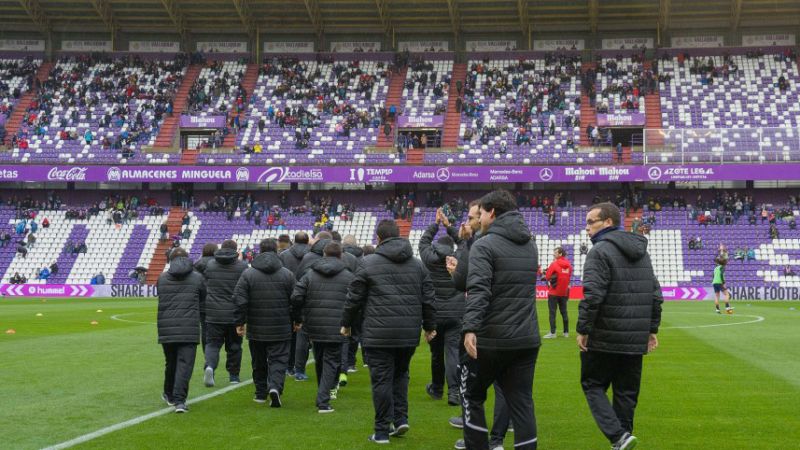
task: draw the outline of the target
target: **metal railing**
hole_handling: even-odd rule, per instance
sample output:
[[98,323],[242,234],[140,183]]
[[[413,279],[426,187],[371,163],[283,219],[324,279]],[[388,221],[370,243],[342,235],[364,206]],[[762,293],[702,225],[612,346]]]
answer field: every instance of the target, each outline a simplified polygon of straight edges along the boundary
[[725,164],[746,163],[779,163],[800,161],[800,128],[732,128],[710,129],[691,128],[675,129],[644,129],[642,161],[635,161],[647,164],[655,164],[672,163],[676,164],[709,163]]

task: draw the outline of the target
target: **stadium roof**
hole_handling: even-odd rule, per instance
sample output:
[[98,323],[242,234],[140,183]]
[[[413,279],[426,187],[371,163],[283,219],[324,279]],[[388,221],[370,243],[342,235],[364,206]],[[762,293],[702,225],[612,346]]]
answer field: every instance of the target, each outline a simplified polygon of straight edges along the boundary
[[710,28],[735,30],[741,27],[777,26],[800,27],[800,0],[447,0],[0,0],[0,14],[3,30],[177,33],[181,35],[230,32],[255,34],[256,30],[262,33],[367,34],[417,33],[422,34],[446,33],[457,37],[464,32],[489,33],[591,32],[668,31],[684,29]]

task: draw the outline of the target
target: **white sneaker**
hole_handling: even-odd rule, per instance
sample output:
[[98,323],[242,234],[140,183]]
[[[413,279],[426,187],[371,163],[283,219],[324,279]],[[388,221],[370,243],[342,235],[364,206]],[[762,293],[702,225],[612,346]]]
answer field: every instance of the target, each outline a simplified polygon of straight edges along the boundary
[[569,333],[568,332],[564,332],[562,336],[565,338],[568,338],[569,337]]
[[215,385],[214,374],[214,370],[210,367],[206,367],[204,374],[204,383],[206,387],[214,387]]
[[551,339],[556,338],[556,334],[554,333],[549,333],[545,335],[542,337],[545,339]]

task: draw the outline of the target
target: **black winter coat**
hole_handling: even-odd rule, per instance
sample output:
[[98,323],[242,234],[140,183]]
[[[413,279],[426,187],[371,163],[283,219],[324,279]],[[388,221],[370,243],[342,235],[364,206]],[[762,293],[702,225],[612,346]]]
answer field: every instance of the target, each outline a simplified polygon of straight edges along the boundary
[[[434,223],[428,227],[421,237],[418,247],[421,259],[430,273],[436,294],[436,304],[437,320],[441,321],[445,319],[462,319],[464,311],[464,293],[456,290],[453,279],[446,268],[446,256],[454,256],[455,252],[452,247],[432,242],[439,228],[438,224]],[[453,227],[447,227],[447,233],[457,242],[457,230]]]
[[291,301],[293,309],[293,320],[302,324],[311,341],[322,342],[342,342],[344,338],[340,333],[341,315],[347,300],[347,294],[348,288],[354,277],[340,258],[324,257],[317,261],[295,286]]
[[280,253],[279,257],[285,268],[286,268],[296,275],[297,270],[303,258],[310,248],[307,244],[294,244],[288,249],[281,253]]
[[522,215],[516,211],[509,211],[498,216],[483,236],[474,242],[469,253],[469,269],[467,281],[467,293],[466,308],[463,321],[463,332],[476,332],[478,348],[497,350],[515,350],[533,348],[541,346],[535,301],[538,260],[538,251],[529,229]]
[[197,260],[194,265],[194,269],[199,272],[199,273],[204,274],[207,265],[209,261],[213,260],[215,258],[212,256],[204,256]]
[[191,261],[184,256],[171,261],[169,271],[160,275],[157,283],[158,301],[157,323],[158,343],[192,343],[196,344],[200,342],[200,313],[206,298],[205,284],[202,275],[193,270]]
[[236,309],[233,300],[233,292],[240,277],[247,267],[247,263],[238,259],[237,251],[230,249],[220,249],[215,252],[214,259],[207,263],[204,275],[206,280],[207,298],[205,312],[206,322],[216,324],[231,325],[235,323],[234,314]]
[[359,260],[364,256],[364,252],[362,248],[357,246],[345,245],[347,246],[343,246],[343,250],[348,253],[354,256]]
[[361,336],[363,347],[414,347],[419,345],[420,327],[428,331],[434,330],[436,322],[435,291],[428,271],[420,261],[413,257],[413,251],[408,240],[401,238],[388,238],[377,246],[375,254],[364,257],[348,290],[348,300],[342,315],[342,326],[350,327],[357,321],[359,314],[363,314]]
[[[323,257],[323,253],[324,247],[332,240],[324,239],[313,244],[309,250],[304,256],[295,273],[298,282],[302,277],[310,268],[317,261]],[[349,253],[343,251],[342,256],[342,260],[347,268],[354,274],[359,265],[359,261],[356,257]]]
[[649,335],[657,333],[660,324],[663,298],[659,282],[655,276],[647,249],[647,239],[643,236],[615,229],[600,236],[585,258],[583,279],[584,297],[579,306],[579,316],[576,330],[579,334],[588,335],[588,348],[594,351],[629,354],[646,354]]
[[247,338],[251,340],[271,342],[288,340],[291,336],[290,297],[295,284],[293,274],[287,269],[283,267],[278,255],[272,252],[260,253],[252,262],[252,267],[245,270],[235,287],[234,302],[236,307],[235,320],[236,325],[247,324]]

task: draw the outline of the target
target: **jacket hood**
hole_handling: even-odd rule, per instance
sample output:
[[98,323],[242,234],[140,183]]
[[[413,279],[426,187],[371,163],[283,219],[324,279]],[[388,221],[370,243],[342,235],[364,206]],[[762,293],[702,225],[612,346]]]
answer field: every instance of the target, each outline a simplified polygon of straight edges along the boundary
[[256,269],[267,274],[271,274],[276,272],[281,269],[283,265],[277,254],[273,252],[265,252],[257,255],[252,261],[251,266]]
[[302,259],[305,254],[309,251],[308,244],[293,244],[288,250],[291,254],[293,256],[298,260]]
[[522,215],[517,211],[508,211],[498,216],[487,231],[487,234],[497,234],[519,245],[523,244],[531,240],[532,236],[528,227]]
[[394,262],[403,262],[413,257],[413,251],[409,241],[407,239],[396,237],[398,238],[389,238],[379,244],[376,249],[375,253],[385,257]]
[[332,240],[328,239],[324,239],[319,241],[318,241],[312,245],[309,251],[314,253],[320,256],[323,256],[323,253],[324,247]]
[[236,250],[224,248],[218,250],[214,253],[214,257],[217,262],[221,264],[227,265],[232,264],[237,260],[238,254]]
[[361,247],[353,246],[348,245],[343,247],[344,251],[358,258],[362,257],[364,252],[362,248]]
[[335,276],[342,271],[346,269],[344,262],[339,258],[329,257],[323,257],[316,262],[312,265],[311,269],[319,273],[324,276],[329,277]]
[[170,266],[168,270],[168,273],[175,278],[181,279],[186,277],[191,274],[194,269],[192,262],[188,257],[178,257],[171,261],[170,262]]
[[620,230],[615,230],[607,233],[600,237],[600,241],[607,241],[616,246],[625,257],[631,261],[637,261],[641,259],[646,255],[648,240],[642,235]]
[[554,263],[559,267],[564,268],[569,266],[570,264],[566,257],[562,256],[560,256],[554,260]]

